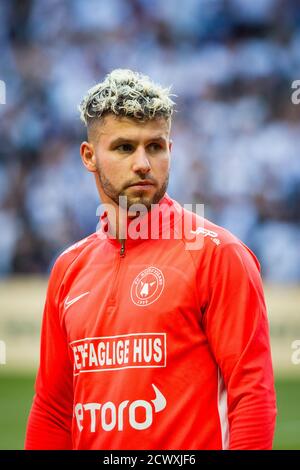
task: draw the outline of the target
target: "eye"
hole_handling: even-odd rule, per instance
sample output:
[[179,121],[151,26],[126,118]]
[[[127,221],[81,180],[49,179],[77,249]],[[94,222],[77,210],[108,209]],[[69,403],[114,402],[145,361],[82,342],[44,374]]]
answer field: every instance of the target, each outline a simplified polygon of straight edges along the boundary
[[120,145],[115,149],[122,153],[129,153],[133,150],[133,146],[130,144],[125,144],[127,143],[123,144]]
[[148,149],[152,152],[156,152],[162,150],[162,146],[156,142],[155,142],[148,144]]

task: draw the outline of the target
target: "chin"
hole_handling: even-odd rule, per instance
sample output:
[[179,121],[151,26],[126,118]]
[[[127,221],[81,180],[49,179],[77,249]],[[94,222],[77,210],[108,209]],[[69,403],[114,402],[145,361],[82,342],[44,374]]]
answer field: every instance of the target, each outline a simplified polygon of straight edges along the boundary
[[120,195],[128,197],[127,198],[127,211],[131,206],[135,204],[140,204],[145,206],[147,210],[147,211],[151,210],[151,205],[153,204],[157,204],[161,200],[165,193],[166,192],[165,187],[163,187],[159,190],[155,189],[153,194],[152,192],[147,194],[146,195],[144,191],[136,191],[133,196],[133,194],[128,195],[127,191],[122,192]]
[[129,210],[131,206],[136,204],[140,204],[146,207],[147,211],[151,208],[151,205],[154,198],[153,197],[141,196],[137,196],[129,198],[128,199],[127,203],[128,202],[127,206]]

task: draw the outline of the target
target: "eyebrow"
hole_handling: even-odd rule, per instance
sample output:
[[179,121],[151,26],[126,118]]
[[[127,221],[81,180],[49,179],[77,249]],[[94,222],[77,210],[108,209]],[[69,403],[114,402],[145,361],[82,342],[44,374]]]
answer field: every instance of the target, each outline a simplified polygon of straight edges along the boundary
[[[124,137],[119,137],[114,140],[110,142],[109,146],[110,148],[115,147],[124,143],[129,143],[134,144],[137,142],[136,140]],[[147,139],[147,142],[159,142],[165,144],[167,140],[167,139],[159,135],[160,136],[155,136],[151,138]]]

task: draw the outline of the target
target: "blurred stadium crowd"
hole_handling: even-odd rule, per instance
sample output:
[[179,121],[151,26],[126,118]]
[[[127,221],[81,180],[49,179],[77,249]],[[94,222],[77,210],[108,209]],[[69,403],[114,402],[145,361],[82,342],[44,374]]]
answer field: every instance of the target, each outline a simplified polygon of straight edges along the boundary
[[291,103],[291,82],[300,78],[300,2],[296,0],[183,0],[12,0],[0,3],[0,79],[5,81],[7,90],[6,105],[0,105],[0,274],[46,272],[52,260],[62,249],[95,230],[97,223],[96,209],[99,203],[92,177],[83,169],[79,155],[79,143],[85,136],[85,130],[79,120],[77,106],[85,92],[114,68],[132,68],[147,74],[164,85],[173,85],[172,90],[177,96],[177,108],[173,128],[173,155],[169,194],[182,203],[205,203],[205,217],[230,229],[255,251],[261,262],[264,278],[270,281],[287,282],[300,282],[300,107]]

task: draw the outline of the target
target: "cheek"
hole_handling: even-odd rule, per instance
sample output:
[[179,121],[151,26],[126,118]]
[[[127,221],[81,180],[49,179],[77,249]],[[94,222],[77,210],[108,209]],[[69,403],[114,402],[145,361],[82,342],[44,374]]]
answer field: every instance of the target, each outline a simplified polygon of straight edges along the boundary
[[158,178],[164,179],[167,174],[168,174],[170,167],[170,161],[169,157],[164,158],[156,162],[155,163],[153,168]]
[[110,179],[116,174],[118,168],[115,162],[108,158],[104,158],[104,156],[100,157],[102,158],[97,157],[97,167],[99,172],[105,176]]
[[99,169],[99,173],[107,180],[117,189],[121,189],[122,188],[127,175],[127,171],[124,167],[120,162],[115,162],[111,160],[110,161],[106,161],[100,162]]

